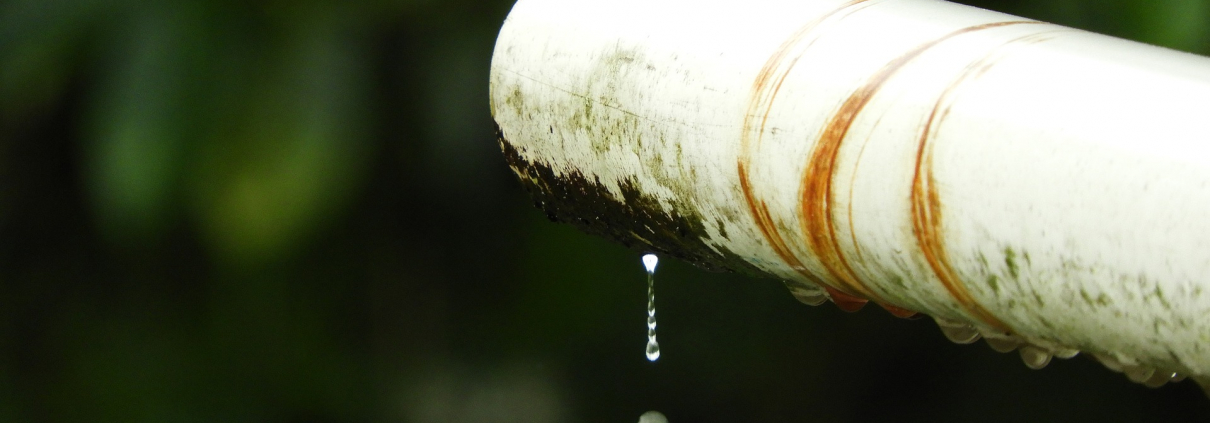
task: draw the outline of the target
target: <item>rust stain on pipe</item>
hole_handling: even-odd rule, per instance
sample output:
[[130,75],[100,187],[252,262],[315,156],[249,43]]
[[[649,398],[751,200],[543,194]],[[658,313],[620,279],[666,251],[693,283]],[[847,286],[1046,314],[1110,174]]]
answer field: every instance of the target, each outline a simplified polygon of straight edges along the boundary
[[[817,40],[819,36],[809,37],[824,21],[844,12],[853,13],[870,0],[852,0],[801,27],[779,46],[772,56],[768,59],[755,79],[747,112],[744,117],[741,139],[741,149],[737,167],[740,185],[751,214],[762,234],[776,253],[786,264],[809,280],[833,291],[815,275],[809,272],[785,241],[772,218],[766,202],[757,198],[750,182],[749,170],[752,160],[752,143],[758,144],[763,136],[769,112],[780,88],[804,51]],[[849,296],[833,295],[833,299],[842,309],[854,311],[864,306],[865,300]],[[798,54],[787,60],[795,48],[804,43]],[[759,117],[759,126],[753,121]]]
[[996,55],[1005,47],[1020,43],[1036,43],[1052,38],[1047,33],[1035,33],[1010,40],[990,51],[980,59],[968,65],[950,85],[943,91],[923,126],[918,143],[916,162],[911,191],[911,211],[914,235],[927,262],[949,293],[971,314],[983,322],[1000,330],[1012,333],[1011,328],[981,305],[974,299],[951,265],[943,241],[943,213],[933,169],[933,150],[930,142],[935,130],[948,115],[952,106],[951,97],[964,82],[982,76],[994,63]]
[[[776,96],[785,80],[805,51],[818,40],[819,35],[807,39],[807,35],[814,33],[818,26],[832,17],[843,14],[840,20],[872,4],[869,0],[851,0],[834,10],[806,24],[788,38],[766,62],[754,83],[753,94],[745,120],[743,141],[747,141],[751,130],[749,120],[757,115],[761,115],[761,122],[756,140],[758,144],[764,132],[769,113]],[[798,45],[804,43],[798,54],[785,63],[785,57]],[[777,80],[770,90],[769,79],[776,75]],[[747,142],[744,146],[747,153]],[[765,109],[762,114],[761,108]]]
[[819,283],[818,278],[806,271],[803,265],[788,247],[775,226],[767,205],[764,201],[755,199],[752,190],[744,162],[742,161],[738,165],[740,184],[750,211],[758,227],[777,255],[789,266],[805,276],[813,282]]
[[[812,249],[831,276],[850,291],[884,304],[858,277],[842,252],[836,231],[833,201],[833,180],[840,147],[859,114],[890,77],[925,52],[946,40],[972,32],[1011,25],[1038,23],[1034,21],[1004,21],[972,26],[957,30],[916,47],[888,63],[872,75],[844,101],[824,128],[810,156],[804,173],[800,200],[802,231]],[[942,277],[948,289],[955,279]],[[966,303],[971,298],[955,296],[961,302]]]

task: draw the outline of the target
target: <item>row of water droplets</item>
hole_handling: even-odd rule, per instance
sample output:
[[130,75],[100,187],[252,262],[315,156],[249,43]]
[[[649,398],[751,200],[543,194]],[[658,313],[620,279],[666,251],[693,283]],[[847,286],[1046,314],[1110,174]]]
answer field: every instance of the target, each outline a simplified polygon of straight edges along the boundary
[[[1078,355],[1080,351],[1076,349],[1057,346],[1040,346],[1022,339],[1016,335],[991,332],[982,332],[970,324],[939,318],[934,318],[942,332],[950,341],[960,344],[971,344],[982,338],[995,352],[1007,353],[1016,350],[1026,365],[1033,369],[1042,369],[1054,358],[1067,359]],[[1135,363],[1131,360],[1103,354],[1091,354],[1095,359],[1114,372],[1124,373],[1129,380],[1155,389],[1169,382],[1178,382],[1185,379],[1185,375],[1169,370],[1159,369]]]
[[[1080,354],[1080,350],[1056,345],[1037,345],[1012,334],[982,331],[971,324],[935,317],[934,319],[946,338],[957,344],[971,344],[982,339],[994,350],[1001,353],[1017,352],[1026,366],[1032,369],[1040,369],[1046,367],[1053,358],[1068,359]],[[1127,358],[1100,354],[1091,355],[1112,371],[1125,374],[1132,382],[1155,388],[1170,382],[1178,382],[1185,379],[1185,375],[1169,370],[1154,368],[1139,364],[1130,364],[1134,361]],[[806,305],[817,306],[831,299],[826,291],[819,287],[799,282],[786,281],[786,285],[795,298]]]
[[646,356],[648,360],[654,362],[660,357],[660,351],[656,336],[656,322],[654,300],[654,275],[656,267],[658,263],[658,257],[653,254],[647,254],[642,257],[642,261],[648,276],[647,280],[648,284],[647,305],[647,318],[648,338],[646,348]]

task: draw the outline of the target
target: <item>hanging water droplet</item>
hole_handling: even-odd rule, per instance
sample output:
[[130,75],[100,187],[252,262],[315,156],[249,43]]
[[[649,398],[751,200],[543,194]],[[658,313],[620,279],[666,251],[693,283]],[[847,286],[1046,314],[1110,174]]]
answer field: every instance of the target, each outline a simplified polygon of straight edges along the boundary
[[1049,352],[1056,358],[1065,359],[1069,359],[1076,356],[1081,352],[1077,349],[1060,347],[1056,347]]
[[1134,365],[1136,366],[1125,366],[1124,371],[1125,375],[1132,381],[1138,383],[1144,383],[1155,373],[1155,369],[1149,367]]
[[658,257],[653,254],[647,254],[642,257],[642,261],[646,270],[650,274],[654,274],[656,267],[658,264]]
[[783,281],[784,284],[795,298],[799,301],[810,306],[818,306],[829,300],[825,291],[821,288],[803,283],[791,281]]
[[1186,375],[1179,373],[1173,373],[1171,380],[1172,383],[1180,382],[1186,379]]
[[1112,371],[1117,372],[1123,372],[1124,366],[1121,361],[1112,356],[1108,355],[1096,354],[1092,355],[1105,366]]
[[944,336],[952,342],[959,344],[970,344],[980,339],[980,334],[973,326],[963,323],[942,318],[934,317],[935,322],[937,323]]
[[869,302],[867,299],[858,297],[830,287],[823,287],[829,293],[829,297],[836,306],[843,311],[848,312],[855,312],[860,310]]
[[988,345],[995,351],[1002,353],[1007,353],[1012,351],[1021,345],[1021,341],[1018,339],[1010,335],[1006,338],[994,338],[986,337],[984,338]]
[[659,346],[656,337],[656,324],[654,300],[654,275],[656,267],[658,263],[658,257],[653,254],[646,254],[641,258],[648,275],[648,293],[647,316],[648,338],[646,349],[646,356],[648,360],[654,362],[659,358],[660,354]]
[[1161,387],[1171,380],[1175,373],[1170,371],[1165,371],[1157,369],[1153,375],[1142,383],[1149,388],[1157,388]]
[[828,296],[821,291],[817,292],[800,292],[792,291],[792,293],[796,299],[804,304],[811,306],[818,306],[828,301]]
[[1036,370],[1044,368],[1051,360],[1051,355],[1042,349],[1033,345],[1027,344],[1020,347],[1018,351],[1021,358],[1027,367]]

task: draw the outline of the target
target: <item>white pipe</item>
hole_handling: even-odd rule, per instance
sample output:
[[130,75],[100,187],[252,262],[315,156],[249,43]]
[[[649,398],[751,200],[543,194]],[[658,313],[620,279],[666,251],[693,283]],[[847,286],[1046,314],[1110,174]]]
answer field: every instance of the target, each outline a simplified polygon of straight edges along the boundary
[[702,264],[783,278],[806,301],[823,299],[818,283],[838,305],[857,308],[868,299],[902,315],[917,311],[936,317],[951,338],[971,342],[981,334],[1000,349],[1020,344],[1027,363],[1039,368],[1053,355],[1088,351],[1140,382],[1160,385],[1175,373],[1210,377],[1210,120],[1210,59],[961,5],[932,0],[771,0],[755,2],[702,2],[683,0],[521,0],[514,7],[498,37],[491,68],[491,106],[510,163],[552,216],[640,248],[662,251]]

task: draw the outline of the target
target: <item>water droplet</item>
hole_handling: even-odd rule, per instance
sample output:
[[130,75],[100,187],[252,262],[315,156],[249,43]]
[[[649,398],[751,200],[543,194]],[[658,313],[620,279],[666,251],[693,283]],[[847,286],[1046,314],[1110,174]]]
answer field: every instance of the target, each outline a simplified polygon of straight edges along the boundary
[[971,325],[942,318],[933,317],[945,337],[956,344],[969,344],[977,341],[981,336],[977,330]]
[[648,293],[647,316],[648,338],[646,349],[646,356],[648,360],[654,362],[659,358],[660,354],[659,346],[656,337],[656,324],[654,300],[654,274],[658,261],[658,257],[653,254],[646,254],[641,258],[648,275]]
[[1169,371],[1156,370],[1154,374],[1142,383],[1149,388],[1157,388],[1161,387],[1171,380],[1176,373]]
[[1021,345],[1021,341],[1011,335],[1005,338],[994,338],[986,337],[984,338],[988,345],[995,351],[1002,353],[1007,353],[1014,350]]
[[783,283],[797,300],[809,306],[818,306],[829,300],[825,291],[817,286],[812,286],[805,283],[790,281],[784,281]]
[[1049,352],[1056,358],[1063,359],[1069,359],[1076,356],[1080,353],[1079,349],[1056,347]]
[[647,272],[647,273],[652,274],[655,272],[656,267],[658,263],[658,257],[653,254],[647,254],[642,257],[642,261]]
[[1125,369],[1122,363],[1114,357],[1108,355],[1096,354],[1094,352],[1093,356],[1105,366],[1112,371],[1121,373]]
[[915,311],[888,304],[879,303],[880,306],[894,316],[900,318],[904,319],[915,320],[921,316]]
[[1130,380],[1137,383],[1143,383],[1152,377],[1156,369],[1142,366],[1126,366],[1123,371]]
[[661,413],[655,410],[646,412],[641,415],[638,423],[668,423],[667,418]]
[[1186,379],[1186,375],[1179,373],[1173,373],[1171,380],[1172,383],[1180,382]]
[[794,295],[797,300],[801,302],[810,306],[818,306],[828,301],[827,295],[821,292],[808,294],[803,294],[795,292]]
[[660,355],[660,351],[658,343],[654,338],[649,338],[645,353],[648,360],[653,362],[657,360]]
[[1021,358],[1027,367],[1037,370],[1045,367],[1051,360],[1051,355],[1044,350],[1036,346],[1027,344],[1021,347],[1018,351]]
[[846,312],[854,312],[858,311],[868,303],[868,300],[848,294],[836,289],[828,287],[823,287],[828,293],[830,298],[837,307]]

